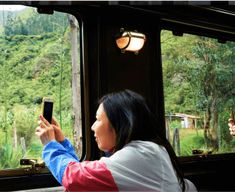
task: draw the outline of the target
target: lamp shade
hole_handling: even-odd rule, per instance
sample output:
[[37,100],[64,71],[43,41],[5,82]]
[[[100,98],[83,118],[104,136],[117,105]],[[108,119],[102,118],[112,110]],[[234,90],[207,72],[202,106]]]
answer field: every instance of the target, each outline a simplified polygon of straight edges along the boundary
[[116,39],[116,43],[119,49],[121,49],[124,53],[125,51],[138,52],[143,47],[146,40],[145,34],[136,32],[129,31],[125,31]]

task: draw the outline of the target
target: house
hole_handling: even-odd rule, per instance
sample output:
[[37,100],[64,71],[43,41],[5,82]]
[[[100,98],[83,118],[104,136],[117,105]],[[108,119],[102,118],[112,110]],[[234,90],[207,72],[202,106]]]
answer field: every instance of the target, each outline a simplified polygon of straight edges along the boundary
[[177,113],[170,115],[166,115],[166,120],[168,121],[177,120],[181,121],[181,128],[197,128],[197,123],[199,119],[202,119],[198,116],[185,114],[183,113]]

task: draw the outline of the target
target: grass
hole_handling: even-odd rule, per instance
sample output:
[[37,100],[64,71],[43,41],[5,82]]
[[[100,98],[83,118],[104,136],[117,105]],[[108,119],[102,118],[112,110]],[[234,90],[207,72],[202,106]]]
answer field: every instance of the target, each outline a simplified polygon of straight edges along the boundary
[[[196,149],[199,149],[205,151],[211,150],[205,147],[203,132],[203,129],[195,130],[197,129],[187,128],[181,128],[180,130],[179,128],[180,142],[180,156],[188,156],[192,155],[192,151]],[[172,144],[173,138],[173,131],[172,129],[170,133],[171,142]]]

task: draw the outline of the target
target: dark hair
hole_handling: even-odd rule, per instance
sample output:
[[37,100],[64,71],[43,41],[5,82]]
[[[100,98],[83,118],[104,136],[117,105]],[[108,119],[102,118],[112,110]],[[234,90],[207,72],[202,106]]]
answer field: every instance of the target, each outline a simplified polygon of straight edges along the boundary
[[183,174],[179,168],[179,165],[177,157],[171,145],[160,128],[159,124],[154,115],[150,110],[144,98],[140,95],[130,90],[124,90],[124,91],[113,93],[108,94],[104,96],[100,99],[99,104],[103,104],[104,109],[109,120],[116,133],[117,137],[115,151],[122,149],[126,144],[133,140],[151,141],[165,147],[169,155],[174,168],[178,176],[180,182],[182,186],[183,192],[185,189],[185,183],[183,178]]

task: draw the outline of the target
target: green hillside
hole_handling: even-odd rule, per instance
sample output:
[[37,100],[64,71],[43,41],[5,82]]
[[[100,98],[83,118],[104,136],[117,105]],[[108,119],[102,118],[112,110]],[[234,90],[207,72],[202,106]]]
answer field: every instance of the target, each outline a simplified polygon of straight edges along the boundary
[[34,131],[37,125],[38,116],[41,111],[41,106],[42,98],[46,96],[51,97],[54,101],[54,115],[59,121],[61,116],[64,121],[60,121],[64,131],[70,138],[72,123],[71,109],[72,107],[71,101],[72,97],[71,84],[71,47],[68,18],[66,14],[56,13],[53,15],[39,15],[35,9],[26,9],[13,17],[9,17],[5,21],[5,25],[0,36],[0,49],[1,53],[0,62],[0,85],[1,89],[0,96],[0,137],[2,138],[0,141],[0,168],[10,168],[19,166],[19,158],[26,154],[22,148],[20,151],[18,147],[22,147],[21,138],[25,141],[27,155],[33,158],[41,158],[41,145],[39,139],[35,137]]

